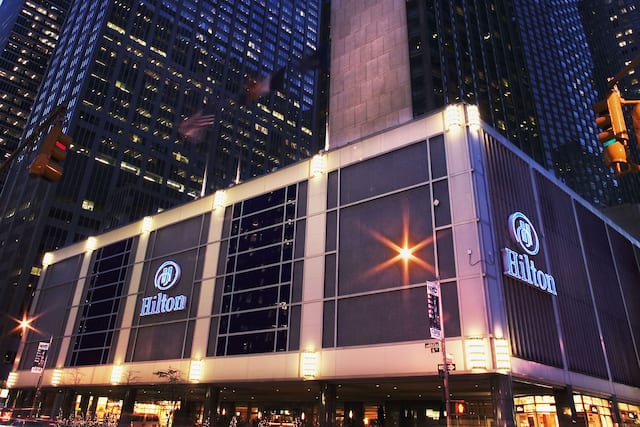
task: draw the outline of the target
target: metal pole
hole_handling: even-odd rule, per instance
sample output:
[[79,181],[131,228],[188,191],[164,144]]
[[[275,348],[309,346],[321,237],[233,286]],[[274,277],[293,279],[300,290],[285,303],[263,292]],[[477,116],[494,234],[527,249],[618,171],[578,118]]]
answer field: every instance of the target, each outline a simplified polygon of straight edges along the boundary
[[450,407],[449,388],[449,383],[448,364],[446,348],[444,317],[442,309],[442,295],[440,283],[438,279],[437,284],[439,298],[438,299],[440,318],[441,336],[440,341],[443,360],[443,381],[444,397],[446,421],[446,426],[451,427]]
[[40,413],[41,404],[40,402],[41,386],[44,370],[46,369],[46,365],[48,358],[49,353],[51,349],[52,340],[53,336],[50,336],[49,343],[49,347],[45,355],[43,363],[43,368],[39,375],[36,388],[34,399],[31,411],[32,416],[39,417]]

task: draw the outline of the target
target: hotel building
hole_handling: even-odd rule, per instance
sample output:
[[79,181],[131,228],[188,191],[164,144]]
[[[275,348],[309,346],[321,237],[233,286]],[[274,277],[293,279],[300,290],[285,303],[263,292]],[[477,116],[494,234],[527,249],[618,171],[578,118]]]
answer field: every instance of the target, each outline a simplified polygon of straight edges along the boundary
[[[640,412],[640,314],[633,306],[640,294],[640,244],[477,118],[477,109],[460,104],[335,148],[272,173],[48,254],[32,312],[33,322],[10,380],[9,407],[36,406],[42,415],[118,416],[144,412],[158,414],[163,426],[172,410],[175,425],[210,423],[226,427],[235,419],[279,424],[421,426],[441,424],[447,404],[453,425],[632,425]],[[429,288],[436,288],[442,306],[429,304]]]

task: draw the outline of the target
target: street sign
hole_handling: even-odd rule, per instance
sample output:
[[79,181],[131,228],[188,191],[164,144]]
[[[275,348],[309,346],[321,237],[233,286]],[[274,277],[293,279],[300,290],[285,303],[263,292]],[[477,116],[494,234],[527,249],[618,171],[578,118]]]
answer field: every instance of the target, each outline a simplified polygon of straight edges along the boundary
[[[456,370],[456,366],[455,363],[447,363],[447,371],[449,372],[454,371]],[[438,364],[438,371],[444,372],[444,364]]]
[[430,352],[433,353],[439,353],[440,351],[440,342],[438,341],[430,341],[426,343],[425,344],[425,348],[431,349],[430,350]]
[[431,338],[440,339],[442,338],[440,311],[440,288],[439,283],[427,281],[427,310],[429,331],[429,335]]

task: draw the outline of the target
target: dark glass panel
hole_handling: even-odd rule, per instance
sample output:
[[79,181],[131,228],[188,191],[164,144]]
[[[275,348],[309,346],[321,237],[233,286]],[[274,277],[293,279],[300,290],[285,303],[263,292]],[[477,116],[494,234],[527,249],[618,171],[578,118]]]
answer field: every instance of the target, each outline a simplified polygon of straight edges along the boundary
[[434,179],[445,177],[447,173],[446,156],[444,140],[444,135],[439,135],[429,139],[430,156],[431,168],[431,178]]
[[327,180],[328,178],[327,187],[327,209],[332,209],[337,207],[338,201],[338,171],[333,171],[328,174]]
[[[283,227],[281,224],[274,227],[269,228],[242,235],[239,238],[239,244],[238,251],[241,252],[281,242],[282,240],[282,233]],[[291,228],[293,228],[292,224]]]
[[446,279],[455,277],[456,273],[453,238],[451,228],[437,230],[436,234],[438,257],[438,269],[441,279]]
[[230,323],[229,332],[233,333],[264,329],[270,329],[276,327],[276,322],[277,310],[275,308],[271,309],[261,310],[242,313],[230,314]]
[[283,222],[284,207],[280,206],[279,207],[258,213],[250,216],[246,216],[241,219],[241,226],[238,234],[245,233],[279,224]]
[[284,204],[285,192],[285,188],[261,195],[243,202],[243,215],[247,215],[252,213],[270,208],[274,206]]
[[[379,290],[419,283],[435,279],[435,256],[431,217],[431,198],[428,186],[422,186],[381,198],[343,208],[339,220],[339,258],[338,273],[339,295]],[[405,241],[415,250],[411,253],[418,260],[405,263],[398,255],[398,248],[403,246]]]
[[238,255],[236,270],[243,270],[250,269],[280,262],[282,249],[280,245],[269,247]]
[[[247,310],[256,308],[273,307],[278,303],[278,287],[269,287],[271,288],[255,289],[248,292],[237,293],[233,294],[233,311]],[[224,300],[231,297],[229,296],[225,296]]]
[[287,332],[286,330],[277,331],[276,351],[287,351]]
[[340,204],[344,205],[424,182],[428,180],[427,165],[427,155],[425,143],[422,142],[370,159],[346,167],[341,170]]
[[328,301],[324,303],[323,312],[323,335],[322,348],[330,348],[335,347],[334,337],[335,327],[335,301]]
[[260,332],[262,333],[246,334],[233,336],[229,336],[228,339],[227,355],[273,352],[274,348],[275,332]]
[[[441,180],[433,183],[434,214],[435,224],[436,227],[446,226],[451,224],[451,217],[449,193],[448,184],[448,180]],[[437,200],[437,207],[435,201]]]
[[325,251],[329,252],[336,250],[337,244],[337,211],[332,211],[327,213],[326,220],[326,232]]
[[280,265],[274,265],[274,266],[243,272],[236,275],[236,281],[235,290],[237,291],[266,286],[279,283],[280,271]]
[[330,254],[325,256],[325,270],[324,297],[326,298],[335,297],[336,277],[336,254]]

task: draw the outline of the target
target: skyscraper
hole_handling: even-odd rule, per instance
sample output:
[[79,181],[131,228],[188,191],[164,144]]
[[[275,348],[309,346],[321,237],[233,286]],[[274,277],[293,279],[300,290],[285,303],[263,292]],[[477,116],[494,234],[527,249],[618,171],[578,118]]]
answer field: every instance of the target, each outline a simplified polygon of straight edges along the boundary
[[[0,164],[5,161],[6,157],[17,148],[39,86],[45,73],[48,62],[55,47],[70,1],[66,0],[43,1],[39,0],[6,0],[0,3]],[[0,188],[2,187],[6,173],[0,173]]]
[[576,192],[596,206],[610,206],[623,202],[613,175],[602,163],[592,108],[596,95],[592,73],[593,61],[576,1],[547,3],[503,1],[490,2],[446,1],[425,2],[407,1],[407,10],[413,107],[413,114],[417,116],[451,102],[463,101],[479,105],[483,119],[502,131],[509,139],[546,168],[553,171]]
[[[640,33],[640,9],[636,3],[630,0],[602,1],[585,0],[579,3],[590,48],[593,53],[595,86],[601,99],[605,99],[609,90],[607,82],[612,78],[623,72],[632,61],[640,57],[638,37]],[[630,174],[619,178],[619,189],[622,205],[610,207],[604,211],[617,221],[635,228],[635,237],[640,238],[637,223],[637,217],[640,210],[640,174]],[[623,98],[629,100],[640,100],[640,82],[637,65],[635,71],[621,78],[616,84]],[[640,152],[634,132],[630,132],[629,150],[634,163],[640,162]],[[632,123],[631,117],[627,116],[627,126],[629,130]],[[625,112],[630,113],[630,107],[625,107]]]
[[[303,60],[313,57],[320,43],[320,1],[260,1],[238,0],[206,1],[137,1],[73,2],[55,53],[27,124],[27,136],[60,104],[67,104],[63,131],[74,139],[61,181],[55,184],[27,177],[32,154],[15,161],[0,202],[1,309],[16,318],[25,311],[38,276],[43,253],[140,218],[304,158],[322,148],[323,136],[313,132],[319,119],[314,106],[318,73],[306,67]],[[243,91],[254,79],[259,81],[278,72],[283,78],[279,85],[243,103]],[[179,123],[195,117],[213,118],[195,132],[178,132]],[[10,338],[5,338],[0,347],[7,360],[11,359]],[[11,320],[3,322],[0,335],[4,337],[14,325]]]

